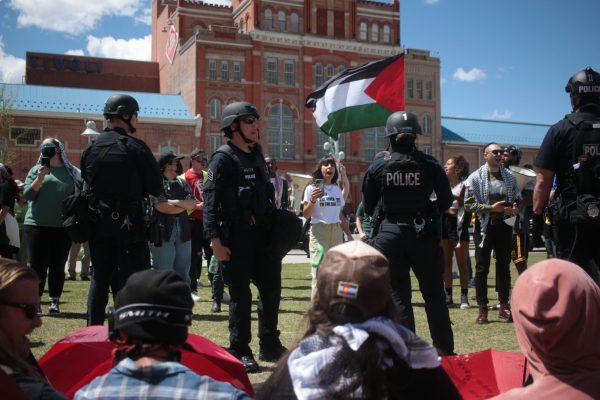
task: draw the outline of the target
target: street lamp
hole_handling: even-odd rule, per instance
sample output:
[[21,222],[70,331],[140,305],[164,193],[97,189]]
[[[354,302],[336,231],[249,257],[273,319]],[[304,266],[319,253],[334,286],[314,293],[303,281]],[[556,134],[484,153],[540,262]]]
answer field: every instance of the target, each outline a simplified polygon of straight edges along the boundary
[[87,137],[88,144],[92,141],[98,136],[101,134],[96,130],[96,123],[93,121],[87,121],[86,124],[86,128],[81,134],[81,136]]

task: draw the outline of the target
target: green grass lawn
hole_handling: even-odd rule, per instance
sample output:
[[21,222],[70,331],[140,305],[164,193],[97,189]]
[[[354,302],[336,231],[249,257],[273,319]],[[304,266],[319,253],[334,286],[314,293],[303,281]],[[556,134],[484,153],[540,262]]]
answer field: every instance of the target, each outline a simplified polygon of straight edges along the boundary
[[[490,324],[478,325],[474,322],[477,316],[477,308],[474,298],[475,289],[469,289],[471,308],[463,311],[457,307],[449,309],[453,327],[456,353],[464,353],[493,348],[511,351],[519,351],[512,323],[499,322],[496,311],[490,311]],[[282,297],[279,320],[282,342],[287,348],[300,339],[306,328],[305,314],[309,306],[311,277],[309,263],[284,265],[282,283]],[[58,340],[70,332],[85,326],[86,301],[89,282],[75,281],[66,281],[61,307],[62,314],[58,316],[44,316],[43,326],[32,333],[31,338],[34,354],[38,359]],[[223,312],[216,314],[211,313],[210,289],[207,284],[207,277],[202,276],[204,286],[199,288],[201,300],[194,308],[194,321],[190,332],[202,335],[222,346],[228,346],[227,305],[223,305]],[[423,301],[413,276],[413,296],[417,333],[427,341],[431,341],[429,334]],[[262,373],[250,375],[251,383],[257,383],[264,381],[273,369],[275,364],[260,362],[263,369]],[[492,265],[488,283],[490,304],[497,302],[497,295],[494,289],[494,266]],[[544,253],[531,253],[530,258],[530,265],[546,257]],[[454,300],[458,299],[460,291],[458,279],[454,279]],[[250,345],[258,358],[258,340],[255,335]],[[253,332],[256,336],[257,328],[256,313],[253,312]],[[511,265],[511,276],[514,282],[516,278],[516,269]],[[45,293],[42,309],[47,312],[47,297]],[[256,300],[256,290],[253,296]]]

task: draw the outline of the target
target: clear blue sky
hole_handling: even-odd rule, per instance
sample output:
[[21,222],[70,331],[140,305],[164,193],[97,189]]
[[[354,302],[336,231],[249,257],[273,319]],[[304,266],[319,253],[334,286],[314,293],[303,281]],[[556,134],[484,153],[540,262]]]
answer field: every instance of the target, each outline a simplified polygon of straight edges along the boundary
[[[523,122],[554,123],[570,110],[569,101],[563,87],[571,75],[589,65],[600,71],[600,33],[599,28],[600,0],[405,0],[401,3],[401,42],[405,47],[428,50],[441,59],[442,115],[497,119]],[[24,71],[25,51],[75,54],[146,60],[150,58],[150,0],[110,0],[73,2],[69,0],[0,0],[0,80],[7,82],[21,82]],[[224,3],[228,0],[214,0]]]

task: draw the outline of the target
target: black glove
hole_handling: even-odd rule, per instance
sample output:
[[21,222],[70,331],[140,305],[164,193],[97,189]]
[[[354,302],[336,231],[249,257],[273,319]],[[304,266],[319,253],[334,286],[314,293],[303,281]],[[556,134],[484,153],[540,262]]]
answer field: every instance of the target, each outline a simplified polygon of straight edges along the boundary
[[542,238],[542,235],[544,231],[544,220],[542,215],[538,214],[533,214],[532,219],[533,224],[532,225],[532,241],[533,247],[544,247],[545,244]]

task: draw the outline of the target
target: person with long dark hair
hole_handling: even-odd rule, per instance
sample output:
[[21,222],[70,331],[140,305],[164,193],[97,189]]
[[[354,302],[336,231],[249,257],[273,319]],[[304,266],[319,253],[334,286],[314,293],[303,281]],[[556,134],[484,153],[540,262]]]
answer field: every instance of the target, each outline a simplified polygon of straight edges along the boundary
[[[67,399],[63,395],[55,391],[50,385],[31,353],[29,341],[27,337],[33,330],[42,326],[42,320],[39,312],[40,298],[37,292],[39,281],[37,275],[34,270],[16,261],[8,259],[0,259],[0,372],[9,376],[25,395],[33,399]],[[10,388],[3,385],[1,398],[10,398]]]
[[312,306],[307,315],[309,326],[301,341],[280,359],[276,369],[263,385],[257,394],[255,399],[349,399],[431,398],[460,399],[460,395],[440,365],[440,358],[435,348],[401,325],[392,298],[388,261],[379,251],[361,241],[351,241],[334,247],[327,252],[318,270],[317,290]]
[[444,278],[446,294],[446,302],[448,306],[453,305],[452,294],[452,260],[455,255],[459,273],[461,291],[460,304],[460,309],[466,309],[470,307],[468,300],[468,283],[467,258],[469,255],[469,233],[468,228],[470,221],[470,213],[464,211],[464,190],[465,192],[464,180],[469,176],[469,167],[467,162],[463,156],[449,158],[444,165],[444,169],[449,180],[454,197],[454,201],[448,211],[442,214],[442,239],[441,243],[444,254]]
[[43,293],[47,277],[50,302],[48,313],[53,314],[60,314],[59,302],[63,289],[65,276],[64,271],[71,244],[71,240],[62,224],[62,203],[65,198],[74,192],[75,187],[81,187],[82,183],[80,171],[69,162],[63,144],[55,138],[45,138],[40,147],[40,155],[36,163],[29,172],[25,182],[24,195],[30,203],[24,222],[24,230],[31,267],[36,271],[40,279],[39,292],[40,298]]
[[15,204],[19,190],[13,177],[12,171],[9,166],[0,163],[0,257],[15,259],[21,245],[19,239],[19,230],[17,221],[15,217]]
[[[312,174],[313,180],[305,189],[303,201],[303,214],[306,219],[310,218],[309,244],[310,254],[313,260],[318,259],[320,254],[343,242],[343,234],[340,216],[349,188],[345,172],[345,168],[341,166],[339,172],[335,160],[332,156],[325,156],[320,160]],[[316,285],[316,262],[311,271],[312,281],[311,285],[312,289],[311,297],[314,297]],[[344,184],[342,189],[338,184],[338,179],[341,174]]]

